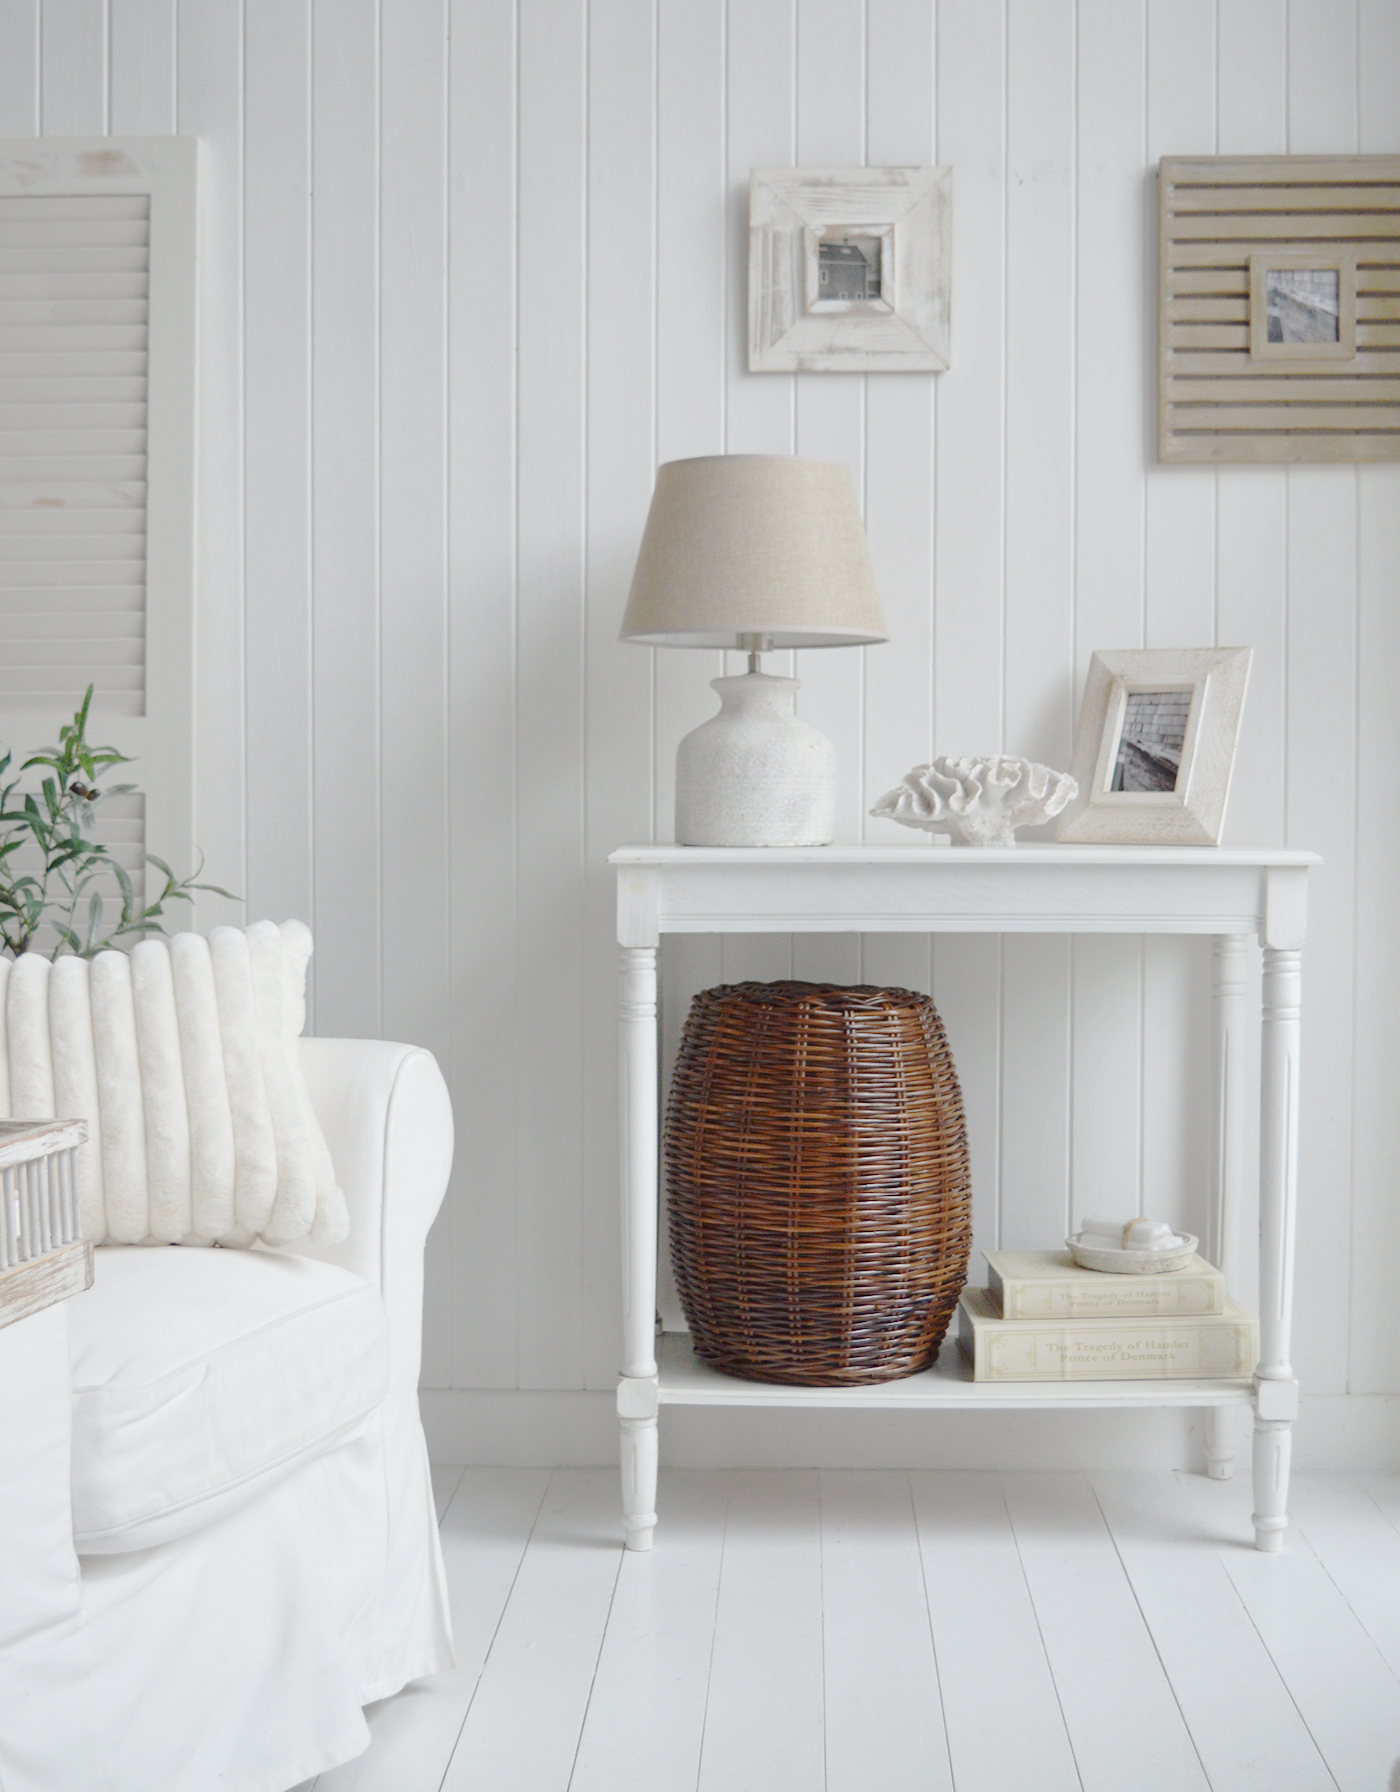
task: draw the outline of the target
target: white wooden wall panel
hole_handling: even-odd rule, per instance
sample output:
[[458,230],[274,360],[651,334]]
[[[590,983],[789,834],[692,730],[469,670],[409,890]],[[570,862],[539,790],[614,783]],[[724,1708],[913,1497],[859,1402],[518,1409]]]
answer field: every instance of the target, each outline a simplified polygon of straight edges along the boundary
[[[797,0],[795,87],[797,165],[837,167],[862,165],[866,160],[866,103],[867,57],[865,7],[842,0]],[[862,669],[867,649],[809,650],[795,654],[795,671],[801,682],[798,712],[828,736],[836,747],[836,840],[857,841],[863,834],[864,695]],[[795,375],[795,452],[814,459],[849,461],[858,493],[866,489],[866,392],[869,375]],[[852,936],[840,944],[838,961],[826,960],[826,975],[835,981],[859,979],[859,941]],[[794,975],[813,975],[812,971],[794,966]]]
[[[953,365],[937,380],[934,485],[934,753],[1000,751],[1003,746],[1004,501],[1005,107],[1005,17],[1001,8],[966,0],[945,0],[936,13],[937,162],[954,166],[954,247],[963,299],[953,296]],[[961,936],[934,942],[934,989],[964,1086],[973,1184],[973,1252],[996,1248],[1001,1239],[1002,946],[997,936]]]
[[39,54],[39,0],[0,0],[0,134],[16,136],[34,135],[40,131]]
[[[724,68],[721,182],[716,194],[730,221],[725,233],[724,331],[720,340],[722,359],[722,449],[732,453],[792,453],[796,439],[797,378],[784,374],[763,382],[748,374],[746,330],[738,321],[746,317],[748,244],[746,193],[750,168],[792,162],[797,129],[796,45],[804,30],[802,8],[787,1],[751,9],[738,0],[730,0],[724,11]],[[730,936],[719,941],[720,979],[729,982],[829,975],[821,940],[790,941],[782,936]],[[679,654],[661,652],[659,661],[686,661],[683,671],[691,673],[697,722],[713,711],[714,699],[703,683],[717,670],[738,673],[745,663],[739,655]],[[797,698],[799,713],[814,720],[813,682],[792,653],[781,653],[767,662],[775,673],[791,675],[800,670],[803,687]],[[693,989],[705,985],[694,981],[670,993],[671,1006],[686,1009]],[[845,941],[848,963],[858,948]],[[704,957],[692,960],[697,973],[705,967]]]
[[[382,905],[387,922],[382,943],[382,1031],[389,1038],[413,1039],[450,1063],[452,992],[442,973],[449,954],[448,521],[447,112],[447,0],[382,0],[380,18],[381,89],[380,266],[381,715]],[[451,1265],[445,1227],[435,1237],[426,1265],[425,1377],[441,1381],[450,1368]]]
[[[1309,480],[1287,470],[1287,644],[1286,829],[1289,843],[1307,838],[1325,858],[1310,906],[1310,944],[1303,973],[1309,1028],[1301,1108],[1300,1189],[1328,1188],[1327,1197],[1300,1201],[1295,1312],[1325,1314],[1328,1288],[1345,1285],[1352,1254],[1351,1163],[1356,1091],[1352,1033],[1355,975],[1356,771],[1341,791],[1328,772],[1335,760],[1356,768],[1358,469],[1341,465]],[[1348,153],[1357,149],[1357,51],[1355,10],[1319,0],[1289,0],[1289,152],[1308,153],[1324,142]],[[1298,1375],[1311,1385],[1338,1388],[1348,1384],[1348,1338],[1340,1326],[1306,1322],[1296,1330],[1293,1356]],[[1348,1041],[1346,1048],[1328,1051],[1327,1040]]]
[[[1192,1114],[1206,1111],[1209,1087],[1199,1072],[1208,1060],[1183,1029],[1192,991],[1209,982],[1208,942],[1158,937],[1143,940],[1142,1161],[1141,1199],[1147,1212],[1159,1212],[1203,1236],[1208,1162],[1204,1129],[1192,1125]],[[1188,466],[1179,480],[1159,468],[1146,481],[1143,644],[1149,647],[1185,646],[1216,639],[1216,470]],[[1147,0],[1145,144],[1150,168],[1177,143],[1197,145],[1190,153],[1211,154],[1217,149],[1217,0]],[[1154,229],[1143,227],[1144,264],[1149,290],[1154,292],[1157,274]],[[1144,220],[1155,217],[1156,185],[1150,177],[1142,185]],[[1150,361],[1154,339],[1149,306],[1143,310],[1143,341]],[[1150,412],[1144,419],[1150,435],[1155,423]]]
[[42,130],[45,135],[75,136],[104,134],[108,128],[107,107],[107,66],[104,0],[40,0],[40,79]]
[[518,325],[525,349],[519,364],[518,708],[517,713],[519,1078],[516,1095],[519,1184],[519,1362],[521,1385],[546,1388],[577,1384],[582,1364],[582,1123],[584,879],[583,642],[585,382],[587,71],[585,13],[543,0],[522,0],[520,11]]
[[[1005,181],[1003,739],[1009,749],[1058,766],[1066,763],[1072,733],[1073,558],[1074,204],[1074,11],[1069,1],[1011,0],[1006,13],[1006,162]],[[1063,1239],[1069,1217],[1071,950],[1068,938],[1008,939],[1003,946],[1001,1167],[1002,1244],[1014,1248],[1042,1238]]]
[[[934,536],[932,505],[937,382],[921,375],[897,375],[866,379],[864,513],[871,552],[893,642],[881,650],[863,651],[864,775],[860,822],[863,839],[897,839],[903,832],[890,822],[868,816],[869,807],[913,765],[932,756],[934,651],[932,603]],[[923,0],[871,0],[867,10],[866,150],[871,165],[920,165],[936,161],[934,12]],[[929,939],[920,936],[872,935],[861,942],[859,974],[862,980],[932,992],[932,960]]]
[[108,0],[108,71],[109,127],[113,134],[162,134],[176,128],[176,0]]
[[[1143,641],[1145,502],[1144,459],[1150,424],[1144,410],[1149,348],[1145,228],[1146,16],[1143,0],[1080,0],[1077,77],[1075,417],[1075,596],[1072,677],[1077,704],[1091,652],[1109,642],[1135,647]],[[1141,1199],[1141,1036],[1142,944],[1135,939],[1081,939],[1073,941],[1073,1023],[1072,1208],[1077,1216]],[[1141,368],[1140,380],[1121,372]]]
[[[1385,693],[1400,684],[1400,502],[1394,468],[1364,468],[1358,474],[1357,764],[1356,949],[1355,1076],[1352,1236],[1352,1295],[1349,1314],[1349,1387],[1357,1393],[1392,1390],[1400,1357],[1400,1313],[1386,1283],[1389,1269],[1400,1257],[1400,1204],[1395,1201],[1395,1166],[1400,1160],[1400,1104],[1386,1097],[1393,1080],[1390,1035],[1400,993],[1400,932],[1394,923],[1394,899],[1400,887],[1400,832],[1374,819],[1400,812],[1400,762],[1390,746],[1390,705]],[[1400,144],[1400,8],[1386,0],[1363,0],[1359,9],[1358,150],[1363,153],[1394,152]]]
[[312,493],[312,150],[311,93],[312,37],[310,0],[245,0],[244,310],[244,621],[248,721],[245,772],[249,791],[276,789],[277,801],[249,804],[245,876],[270,916],[313,916]]
[[313,712],[315,721],[312,832],[315,867],[313,927],[322,964],[342,966],[341,974],[317,978],[316,1025],[325,1035],[379,1034],[382,1012],[382,805],[380,617],[380,128],[380,16],[376,0],[312,0],[312,399]]
[[[605,854],[621,837],[670,831],[675,741],[709,712],[723,656],[624,648],[614,637],[656,462],[683,454],[793,450],[847,460],[855,474],[894,638],[890,648],[798,656],[802,709],[838,741],[842,838],[897,838],[864,813],[881,790],[928,753],[993,747],[1063,760],[1089,654],[1098,647],[1249,642],[1256,654],[1229,835],[1316,846],[1326,854],[1305,970],[1308,1026],[1297,1364],[1315,1390],[1400,1391],[1400,1327],[1387,1294],[1397,1266],[1395,831],[1368,819],[1394,811],[1400,479],[1395,468],[1158,468],[1150,454],[1154,159],[1162,154],[1393,151],[1400,146],[1400,7],[1392,0],[254,0],[0,0],[0,132],[197,131],[204,140],[196,830],[215,878],[247,893],[252,913],[305,913],[315,926],[318,1029],[418,1037],[447,1059],[460,1129],[455,1192],[430,1244],[425,1378],[455,1388],[607,1386],[616,1325],[611,900]],[[933,987],[957,1053],[972,1130],[977,1246],[1051,1239],[1075,1212],[1142,1201],[1194,1221],[1201,1209],[1207,952],[1192,943],[959,940],[686,939],[668,953],[662,992],[668,1053],[695,988],[737,976],[857,976]],[[757,164],[932,160],[955,165],[953,367],[939,377],[749,376],[744,353],[747,170]]]
[[[586,843],[585,1014],[604,1013],[617,997],[617,961],[613,943],[616,889],[606,857],[621,838],[647,838],[652,816],[651,762],[653,652],[618,642],[622,602],[630,582],[636,517],[646,512],[654,473],[655,189],[655,10],[650,0],[594,0],[588,22],[588,155],[587,530],[585,667]],[[616,1339],[621,1321],[615,1127],[617,1100],[616,1054],[605,1046],[583,1054],[585,1384],[608,1388],[616,1379]]]
[[[243,24],[241,4],[211,7],[181,0],[175,20],[176,129],[200,139],[199,379],[201,388],[197,496],[197,584],[194,608],[196,671],[193,701],[198,723],[194,761],[194,837],[205,852],[212,881],[239,895],[246,891],[245,825],[247,804],[245,695],[243,426],[244,422],[243,281]],[[216,897],[200,897],[195,908],[203,927],[240,919],[242,906]]]
[[[515,1090],[522,1067],[517,1044],[516,679],[516,548],[517,434],[515,346],[518,41],[513,0],[455,0],[450,22],[449,506],[451,579],[449,620],[450,932],[447,971],[453,1006],[452,1073],[458,1145],[454,1198],[433,1232],[434,1251],[450,1251],[453,1287],[446,1316],[450,1329],[451,1386],[510,1387],[516,1381],[520,1270]],[[483,244],[493,251],[490,280],[479,279]]]

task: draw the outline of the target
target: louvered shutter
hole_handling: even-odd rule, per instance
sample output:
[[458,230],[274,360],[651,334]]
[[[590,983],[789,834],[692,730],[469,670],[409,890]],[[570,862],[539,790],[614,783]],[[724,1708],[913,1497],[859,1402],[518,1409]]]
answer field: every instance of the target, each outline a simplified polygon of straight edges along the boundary
[[195,143],[185,138],[72,140],[0,140],[0,740],[21,751],[51,740],[93,684],[91,738],[133,755],[141,798],[116,799],[102,810],[101,833],[133,870],[147,849],[186,869],[191,851],[192,661],[194,566],[195,332]]

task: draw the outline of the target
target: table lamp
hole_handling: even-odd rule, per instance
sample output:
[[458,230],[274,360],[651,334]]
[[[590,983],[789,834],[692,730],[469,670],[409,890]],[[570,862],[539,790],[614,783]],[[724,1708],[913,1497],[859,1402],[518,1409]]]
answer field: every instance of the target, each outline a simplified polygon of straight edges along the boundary
[[762,673],[759,655],[777,649],[871,644],[889,638],[848,467],[786,456],[728,455],[669,461],[659,471],[621,630],[621,639],[644,644],[746,651],[749,672],[711,680],[721,711],[682,740],[676,757],[676,842],[698,846],[798,846],[830,844],[835,832],[834,749],[828,739],[793,713],[799,680]]

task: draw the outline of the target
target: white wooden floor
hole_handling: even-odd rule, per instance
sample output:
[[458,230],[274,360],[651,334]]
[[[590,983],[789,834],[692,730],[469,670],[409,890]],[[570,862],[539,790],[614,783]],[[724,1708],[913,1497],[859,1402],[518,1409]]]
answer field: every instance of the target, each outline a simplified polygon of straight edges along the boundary
[[1188,1475],[1011,1475],[874,1472],[672,1472],[663,1476],[656,1550],[644,1556],[619,1549],[616,1473],[599,1470],[436,1470],[460,1667],[373,1708],[370,1751],[297,1792],[520,1792],[1169,1792],[1400,1792],[1400,1477],[1299,1477],[1288,1554],[1262,1557],[1249,1546],[1247,1476],[1223,1485]]

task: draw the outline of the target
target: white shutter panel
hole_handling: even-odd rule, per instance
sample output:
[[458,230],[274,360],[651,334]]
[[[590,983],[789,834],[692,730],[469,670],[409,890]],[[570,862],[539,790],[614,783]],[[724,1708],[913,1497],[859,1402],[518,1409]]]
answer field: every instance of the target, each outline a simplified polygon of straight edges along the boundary
[[94,685],[90,737],[135,757],[129,776],[144,795],[104,807],[101,833],[132,868],[149,849],[185,870],[191,854],[195,392],[195,143],[187,138],[73,140],[0,140],[0,740],[21,752],[51,740]]
[[145,713],[145,586],[149,197],[145,195],[41,196],[0,196],[0,708],[17,718],[26,711],[73,707],[90,682],[95,688],[94,712],[139,716]]

